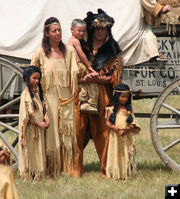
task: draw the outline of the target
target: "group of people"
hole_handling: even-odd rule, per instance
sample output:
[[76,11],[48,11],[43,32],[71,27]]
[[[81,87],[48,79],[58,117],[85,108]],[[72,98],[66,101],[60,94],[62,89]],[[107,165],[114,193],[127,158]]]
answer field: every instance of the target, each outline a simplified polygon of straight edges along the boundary
[[[135,156],[136,154],[135,141],[135,135],[140,132],[140,127],[136,123],[132,108],[132,92],[128,85],[122,83],[121,79],[123,67],[123,61],[121,57],[122,52],[118,44],[112,36],[111,29],[115,20],[101,9],[96,13],[88,12],[87,16],[84,20],[78,19],[73,20],[71,27],[72,36],[66,46],[62,41],[62,31],[60,23],[58,19],[54,17],[49,18],[45,21],[41,48],[37,49],[32,58],[31,65],[24,69],[23,78],[27,85],[22,93],[21,97],[19,117],[19,166],[20,176],[27,179],[41,179],[47,176],[59,176],[61,172],[65,172],[70,176],[82,176],[83,172],[83,150],[89,139],[92,138],[100,161],[102,175],[106,178],[126,179],[132,175],[136,170]],[[169,9],[168,5],[160,8],[156,5],[159,10],[166,13]]]
[[[136,165],[135,158],[136,154],[135,135],[140,132],[140,128],[136,122],[132,107],[132,91],[129,86],[121,82],[122,71],[124,62],[126,66],[126,59],[122,60],[122,57],[126,54],[126,50],[123,52],[119,45],[112,36],[111,29],[115,20],[101,9],[96,13],[88,12],[85,20],[77,19],[73,20],[71,27],[72,36],[66,45],[62,40],[62,31],[60,23],[58,19],[54,17],[48,18],[44,24],[43,38],[41,47],[36,50],[31,60],[31,64],[24,69],[23,76],[26,86],[21,95],[21,99],[19,111],[19,170],[20,176],[24,179],[40,180],[47,176],[52,177],[61,175],[61,172],[65,172],[69,176],[83,176],[83,151],[90,138],[93,139],[100,162],[101,170],[103,177],[107,178],[122,179],[124,180],[132,176],[136,171]],[[172,8],[168,5],[163,6],[152,0],[142,0],[142,4],[144,8],[150,8],[150,12],[155,18],[160,12],[165,13]],[[0,166],[10,161],[10,153],[0,147]],[[9,179],[14,182],[12,171],[8,169]],[[159,55],[154,50],[151,57]],[[17,196],[15,185],[13,185],[14,194]],[[145,17],[145,11],[143,11],[143,17]],[[0,192],[4,193],[1,187]],[[3,188],[4,192],[9,192]]]
[[[49,18],[45,21],[41,48],[37,49],[32,58],[30,66],[24,69],[23,76],[26,86],[21,95],[21,99],[19,111],[19,170],[20,176],[24,179],[40,180],[47,176],[52,177],[61,175],[61,172],[65,172],[69,176],[83,176],[83,151],[90,138],[93,139],[100,162],[101,170],[103,177],[107,178],[122,179],[124,180],[132,176],[136,171],[136,165],[135,158],[136,154],[135,135],[140,132],[140,128],[136,122],[132,107],[132,91],[128,85],[122,83],[121,80],[123,65],[128,65],[133,59],[127,56],[127,59],[123,59],[126,55],[127,48],[123,44],[121,49],[112,36],[111,29],[114,23],[114,19],[108,15],[103,10],[99,9],[97,13],[88,12],[87,16],[84,20],[78,19],[73,20],[71,27],[72,36],[66,45],[62,41],[62,31],[60,23],[58,19],[54,17]],[[14,177],[11,168],[3,165],[10,164],[11,160],[10,153],[7,148],[0,146],[0,198],[18,198]],[[146,18],[149,24],[161,13],[166,13],[172,9],[168,4],[161,5],[154,0],[141,0],[142,10],[142,17]],[[135,40],[132,46],[135,50],[134,52],[138,58],[136,61],[144,61],[147,59],[158,56],[158,51],[155,44],[150,44],[151,48],[150,52],[146,53],[148,43],[142,47],[143,41],[138,44]],[[153,33],[149,33],[142,36],[142,40],[147,41],[148,36],[152,38],[148,41],[153,41]],[[139,53],[140,47],[144,53]],[[143,56],[146,54],[151,57]]]
[[[83,150],[86,137],[88,134],[92,137],[100,160],[102,173],[104,177],[120,179],[125,179],[131,176],[131,169],[135,170],[135,144],[134,135],[140,131],[140,127],[136,126],[131,104],[132,96],[130,88],[126,85],[121,83],[122,68],[121,51],[118,44],[114,39],[111,32],[111,28],[114,23],[114,19],[106,14],[103,10],[99,9],[97,14],[89,12],[84,20],[77,19],[73,20],[71,28],[72,36],[66,46],[62,41],[62,32],[60,23],[58,19],[54,17],[48,18],[44,24],[44,33],[41,46],[34,54],[31,61],[31,65],[24,69],[23,78],[26,83],[26,86],[21,95],[19,118],[19,171],[22,178],[37,180],[41,179],[47,176],[59,176],[61,172],[65,172],[70,176],[81,176],[83,173]],[[87,37],[85,42],[84,40],[87,29]]]

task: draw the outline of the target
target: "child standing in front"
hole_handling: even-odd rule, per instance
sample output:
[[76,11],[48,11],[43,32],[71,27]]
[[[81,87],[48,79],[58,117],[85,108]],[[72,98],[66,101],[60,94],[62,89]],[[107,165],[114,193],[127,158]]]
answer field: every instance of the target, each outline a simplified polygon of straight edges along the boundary
[[[74,47],[77,53],[77,61],[79,68],[79,76],[80,78],[84,78],[86,74],[91,73],[91,75],[96,76],[98,76],[98,74],[91,66],[89,61],[88,60],[81,47],[81,45],[80,40],[81,42],[84,37],[86,32],[86,22],[80,19],[74,19],[71,25],[71,29],[72,35],[69,41],[68,40],[68,45],[70,45]],[[80,88],[79,99],[81,103],[80,110],[86,112],[92,113],[93,114],[97,114],[98,112],[97,108],[98,104],[98,97],[99,93],[98,86],[96,83],[92,83],[88,84],[84,83],[80,83],[79,86]]]
[[29,179],[38,180],[45,177],[46,164],[45,149],[45,130],[49,124],[49,119],[47,114],[43,96],[42,88],[40,82],[41,76],[41,72],[39,68],[34,66],[29,66],[24,69],[23,78],[26,84],[26,86],[21,95],[19,114],[19,169],[21,178]]
[[135,141],[135,137],[134,135],[140,133],[140,127],[135,123],[135,119],[134,115],[132,111],[132,106],[131,102],[132,96],[131,90],[130,90],[128,85],[124,84],[118,84],[114,89],[113,96],[114,106],[106,108],[107,114],[107,118],[106,123],[110,130],[109,143],[107,156],[106,175],[108,178],[121,179],[125,180],[133,174],[136,170],[135,156],[136,154]]

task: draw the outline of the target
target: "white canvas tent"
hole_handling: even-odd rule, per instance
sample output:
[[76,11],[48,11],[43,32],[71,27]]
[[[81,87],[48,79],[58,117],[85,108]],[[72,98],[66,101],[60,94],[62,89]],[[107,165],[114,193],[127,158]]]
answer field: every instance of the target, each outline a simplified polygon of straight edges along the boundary
[[143,25],[143,21],[140,16],[141,10],[140,0],[96,0],[98,1],[90,0],[39,0],[5,0],[7,1],[0,0],[0,25],[1,29],[0,34],[0,54],[27,59],[31,59],[32,55],[36,48],[41,45],[43,26],[45,20],[52,16],[57,17],[60,21],[63,33],[63,42],[66,43],[71,36],[70,27],[72,20],[76,18],[85,19],[87,11],[91,11],[96,14],[99,7],[104,10],[109,15],[113,17],[115,21],[112,31],[114,37],[118,42],[123,53],[124,65],[128,65],[135,64],[146,61],[158,53],[156,47],[156,42],[153,38],[155,44],[153,48],[154,52],[148,54],[145,50],[147,43],[143,41],[146,38],[152,38],[152,34],[151,30]]

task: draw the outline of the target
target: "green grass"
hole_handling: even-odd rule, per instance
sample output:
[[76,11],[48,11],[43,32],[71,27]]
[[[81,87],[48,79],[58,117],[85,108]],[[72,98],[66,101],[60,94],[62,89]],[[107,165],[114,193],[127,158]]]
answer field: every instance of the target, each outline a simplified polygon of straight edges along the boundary
[[[41,181],[35,184],[31,181],[22,181],[18,176],[16,171],[15,175],[16,185],[20,199],[137,199],[165,199],[165,184],[176,184],[180,183],[180,173],[177,173],[168,168],[160,159],[155,150],[151,140],[150,131],[150,118],[137,118],[137,120],[142,129],[140,134],[136,136],[136,142],[137,154],[136,158],[137,166],[137,173],[132,178],[125,181],[104,179],[101,175],[99,162],[93,141],[91,140],[84,151],[84,169],[85,171],[83,177],[77,178],[69,178],[64,174],[60,177]],[[134,101],[134,108],[135,112],[151,112],[153,106],[155,102],[155,99],[146,99],[144,100],[138,100]]]

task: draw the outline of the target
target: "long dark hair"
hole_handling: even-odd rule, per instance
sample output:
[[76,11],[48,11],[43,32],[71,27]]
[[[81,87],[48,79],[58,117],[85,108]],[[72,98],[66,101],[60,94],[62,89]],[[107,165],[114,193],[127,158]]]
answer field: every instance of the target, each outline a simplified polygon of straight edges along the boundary
[[113,101],[114,103],[113,113],[110,115],[109,120],[110,122],[114,124],[116,119],[116,115],[118,111],[119,103],[119,97],[123,92],[124,91],[129,91],[129,97],[127,103],[126,102],[125,106],[128,112],[130,112],[130,113],[127,118],[126,122],[130,124],[131,123],[133,122],[133,118],[131,114],[132,112],[131,95],[133,94],[131,94],[129,86],[125,84],[118,84],[114,89]]
[[[23,78],[27,85],[29,90],[33,105],[34,108],[37,109],[37,107],[33,99],[34,97],[34,96],[30,83],[30,78],[33,73],[38,72],[40,75],[40,80],[41,78],[42,74],[40,68],[36,67],[37,66],[29,65],[31,66],[26,67],[23,72]],[[38,84],[39,92],[40,99],[43,103],[44,97],[43,99],[43,94],[42,87],[40,81],[39,82]]]
[[[55,23],[55,22],[60,24],[59,20],[58,19],[54,17],[51,17],[47,19],[44,24],[43,36],[42,43],[42,47],[44,50],[46,56],[49,57],[51,52],[51,45],[49,39],[49,37],[45,34],[49,33],[50,24]],[[63,54],[64,57],[66,53],[66,49],[64,43],[63,44],[62,39],[59,43],[59,45],[58,45],[60,50]]]
[[[121,52],[118,42],[114,39],[111,31],[111,27],[112,27],[114,23],[114,19],[105,13],[102,9],[98,9],[98,13],[92,13],[90,10],[87,14],[87,17],[83,20],[86,22],[87,26],[87,40],[86,44],[83,45],[83,50],[86,55],[92,66],[96,71],[100,71],[100,69],[104,67],[110,60],[117,59],[117,55]],[[106,27],[107,29],[107,34],[105,42],[98,50],[97,54],[95,56],[93,53],[93,44],[94,32],[96,28],[104,28]],[[113,73],[115,67],[112,72],[110,73]],[[111,75],[112,74],[107,74],[107,75]]]

